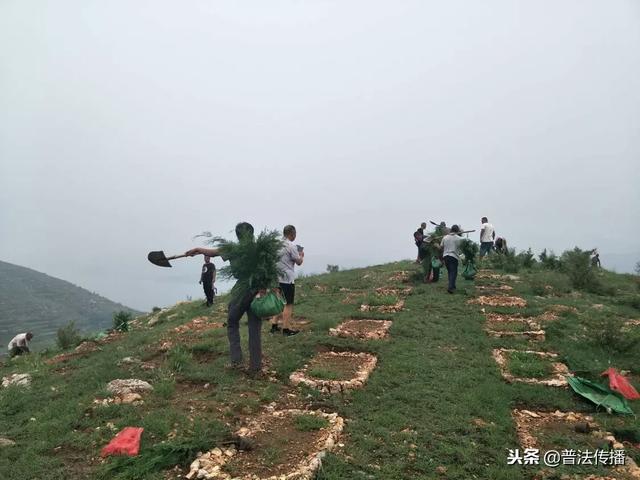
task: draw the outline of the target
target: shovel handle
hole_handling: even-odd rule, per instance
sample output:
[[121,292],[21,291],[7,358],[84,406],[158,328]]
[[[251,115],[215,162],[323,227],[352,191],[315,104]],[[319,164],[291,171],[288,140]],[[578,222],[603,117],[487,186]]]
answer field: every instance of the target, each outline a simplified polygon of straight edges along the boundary
[[179,254],[181,255],[176,255],[168,257],[166,257],[166,260],[171,260],[185,257],[188,255],[184,254]]

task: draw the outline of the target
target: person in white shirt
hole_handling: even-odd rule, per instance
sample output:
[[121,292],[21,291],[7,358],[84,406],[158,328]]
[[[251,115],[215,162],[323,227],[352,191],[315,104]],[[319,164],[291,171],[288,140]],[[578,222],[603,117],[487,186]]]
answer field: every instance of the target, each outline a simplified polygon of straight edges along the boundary
[[282,331],[283,335],[290,336],[300,332],[290,329],[290,323],[293,313],[293,308],[295,293],[295,265],[302,265],[304,258],[304,251],[293,243],[297,235],[296,228],[292,225],[286,225],[283,230],[283,246],[280,251],[280,258],[278,263],[279,275],[279,284],[286,301],[286,305],[283,312],[279,315],[273,318],[270,333],[276,333]]
[[488,218],[483,216],[481,220],[482,226],[480,233],[480,248],[479,257],[482,258],[491,252],[493,248],[495,236],[495,230],[492,224],[488,223]]
[[441,240],[441,247],[443,250],[443,257],[448,273],[448,293],[453,294],[456,289],[456,282],[459,262],[460,248],[463,238],[459,235],[460,229],[457,225],[453,225],[449,233]]
[[12,357],[20,355],[27,353],[30,353],[28,342],[33,338],[33,334],[30,332],[22,333],[17,335],[12,339],[8,345],[9,356]]

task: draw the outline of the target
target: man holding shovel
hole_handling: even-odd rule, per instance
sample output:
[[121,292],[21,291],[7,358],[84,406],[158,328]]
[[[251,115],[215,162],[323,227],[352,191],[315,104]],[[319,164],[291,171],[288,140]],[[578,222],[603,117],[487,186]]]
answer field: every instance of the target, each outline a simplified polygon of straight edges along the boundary
[[[246,312],[248,318],[249,340],[248,339],[250,360],[249,371],[252,375],[260,372],[262,364],[261,343],[261,332],[262,320],[251,311],[251,304],[257,292],[241,279],[236,279],[239,280],[233,288],[231,294],[231,300],[228,306],[228,312],[227,331],[230,348],[231,368],[239,368],[242,364],[242,354],[239,329],[240,320]],[[212,257],[220,256],[224,260],[228,260],[232,263],[238,259],[231,258],[227,259],[223,256],[220,248],[208,248],[196,247],[186,252],[185,256],[205,255]],[[254,239],[254,229],[251,224],[243,222],[236,225],[235,232],[239,241]]]

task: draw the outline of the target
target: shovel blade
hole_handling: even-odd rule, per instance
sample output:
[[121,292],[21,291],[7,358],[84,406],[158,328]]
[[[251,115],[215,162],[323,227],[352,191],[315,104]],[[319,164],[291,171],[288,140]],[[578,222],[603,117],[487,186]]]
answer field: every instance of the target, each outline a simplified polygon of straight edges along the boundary
[[155,265],[163,267],[172,267],[165,255],[163,251],[153,251],[148,253],[148,260]]

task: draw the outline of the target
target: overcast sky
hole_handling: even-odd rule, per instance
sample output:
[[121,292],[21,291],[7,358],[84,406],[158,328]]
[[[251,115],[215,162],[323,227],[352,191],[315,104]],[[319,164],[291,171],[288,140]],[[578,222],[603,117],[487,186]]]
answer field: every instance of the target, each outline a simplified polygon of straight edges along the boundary
[[175,269],[161,269],[146,262],[149,249],[178,253],[203,242],[191,238],[205,229],[229,237],[237,220],[252,221],[258,229],[295,224],[307,255],[304,272],[323,271],[328,263],[357,267],[415,256],[412,233],[421,221],[442,220],[475,229],[485,214],[512,246],[555,249],[600,247],[604,259],[630,270],[640,254],[640,3],[635,0],[471,1],[182,1],[0,0],[0,259],[46,272],[136,308],[148,309],[202,294],[197,282],[202,258],[175,261]]

